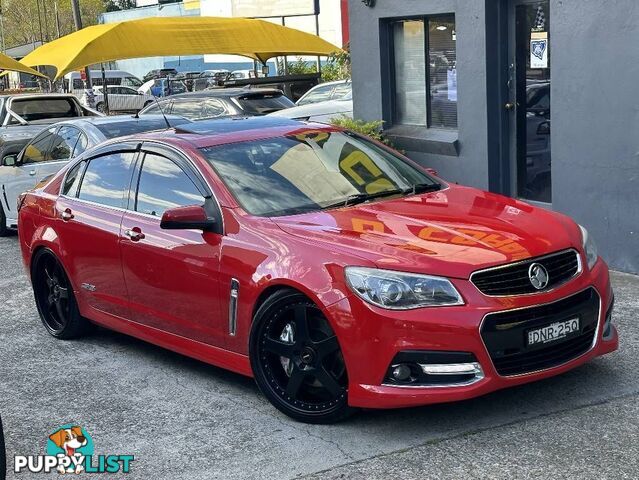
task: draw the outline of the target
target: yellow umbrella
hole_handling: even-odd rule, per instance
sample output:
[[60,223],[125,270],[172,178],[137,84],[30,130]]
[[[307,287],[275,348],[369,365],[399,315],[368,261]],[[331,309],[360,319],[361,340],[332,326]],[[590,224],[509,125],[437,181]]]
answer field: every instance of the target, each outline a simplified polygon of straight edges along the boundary
[[123,59],[159,56],[174,56],[208,54],[233,54],[245,56],[264,62],[273,56],[294,55],[329,55],[341,49],[317,36],[261,20],[241,18],[201,17],[156,17],[129,21],[91,26],[43,45],[24,57],[23,63],[30,66],[51,65],[57,69],[55,80],[72,71],[77,70],[88,65]]
[[39,76],[47,78],[46,76],[22,63],[17,61],[10,57],[1,53],[0,54],[0,70],[9,71],[15,71]]

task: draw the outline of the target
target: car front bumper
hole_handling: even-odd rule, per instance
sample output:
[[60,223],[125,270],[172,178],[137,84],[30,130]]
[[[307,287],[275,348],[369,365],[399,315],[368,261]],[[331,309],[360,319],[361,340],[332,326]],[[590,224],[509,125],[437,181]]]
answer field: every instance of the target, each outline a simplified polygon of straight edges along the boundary
[[[353,294],[328,308],[327,312],[340,341],[349,376],[349,404],[356,407],[373,408],[396,408],[454,401],[472,398],[497,390],[546,378],[566,372],[596,357],[618,349],[618,335],[613,325],[604,339],[604,322],[613,298],[607,265],[600,259],[591,271],[585,270],[577,277],[553,291],[514,297],[490,297],[483,295],[470,281],[452,280],[466,301],[464,306],[413,309],[400,311],[382,309],[368,304]],[[593,340],[586,351],[552,367],[515,375],[500,375],[495,367],[481,333],[482,320],[489,314],[552,304],[593,287],[599,297],[599,303]],[[481,367],[481,374],[471,381],[452,385],[445,384],[433,386],[389,385],[385,378],[397,354],[406,351],[464,352],[472,354]]]

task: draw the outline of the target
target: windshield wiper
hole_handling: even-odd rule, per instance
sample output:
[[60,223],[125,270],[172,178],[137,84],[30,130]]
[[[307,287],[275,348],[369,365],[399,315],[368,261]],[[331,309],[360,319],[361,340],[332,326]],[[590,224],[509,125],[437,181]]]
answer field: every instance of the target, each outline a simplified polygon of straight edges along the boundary
[[402,194],[406,192],[401,189],[393,189],[378,192],[370,194],[368,193],[358,193],[350,195],[343,200],[327,205],[323,206],[322,209],[328,209],[338,207],[343,207],[357,204],[365,202],[372,199],[395,195]]
[[430,192],[437,191],[441,189],[441,185],[437,183],[417,183],[402,192],[408,195],[408,193],[413,194]]

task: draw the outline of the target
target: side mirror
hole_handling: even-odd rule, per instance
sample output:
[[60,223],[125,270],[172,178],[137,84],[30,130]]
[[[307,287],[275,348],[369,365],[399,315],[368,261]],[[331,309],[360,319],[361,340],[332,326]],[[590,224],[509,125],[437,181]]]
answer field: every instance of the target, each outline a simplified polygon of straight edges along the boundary
[[16,154],[11,154],[2,158],[2,163],[1,161],[2,166],[15,167],[17,164],[17,159],[18,155]]
[[166,210],[162,216],[160,226],[163,229],[171,230],[176,229],[196,229],[206,231],[214,231],[216,226],[216,220],[208,217],[208,216],[203,206],[186,206],[184,207],[177,207],[172,209]]

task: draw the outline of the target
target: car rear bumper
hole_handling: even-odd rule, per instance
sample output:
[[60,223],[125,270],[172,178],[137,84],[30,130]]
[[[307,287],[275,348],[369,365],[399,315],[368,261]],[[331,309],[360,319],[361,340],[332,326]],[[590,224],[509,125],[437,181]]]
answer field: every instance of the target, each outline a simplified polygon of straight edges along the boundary
[[[613,301],[607,266],[600,259],[591,271],[585,271],[568,283],[550,292],[516,297],[489,297],[482,295],[470,281],[453,280],[466,302],[465,306],[397,311],[385,310],[370,305],[352,295],[329,307],[328,313],[341,344],[349,375],[349,404],[356,407],[375,408],[390,408],[414,406],[468,399],[497,390],[546,378],[566,372],[596,357],[618,349],[618,335],[613,325],[605,329],[606,318]],[[541,368],[529,368],[526,363],[522,364],[523,373],[506,374],[503,366],[496,367],[495,347],[490,351],[481,333],[483,321],[486,317],[499,312],[527,312],[541,306],[553,315],[549,323],[573,314],[552,310],[566,308],[566,298],[580,298],[590,291],[594,293],[590,299],[591,325],[587,327],[586,314],[581,312],[583,328],[579,335],[586,335],[586,328],[591,328],[588,339],[576,346],[577,336],[552,342],[548,348],[550,362],[543,363]],[[399,352],[429,352],[453,352],[453,362],[463,362],[459,368],[466,369],[476,361],[481,371],[467,376],[433,377],[443,381],[435,385],[397,385],[389,382],[390,368],[397,361]],[[544,355],[547,350],[538,350],[537,355]],[[510,333],[524,334],[524,329]],[[461,355],[470,355],[466,361]]]

